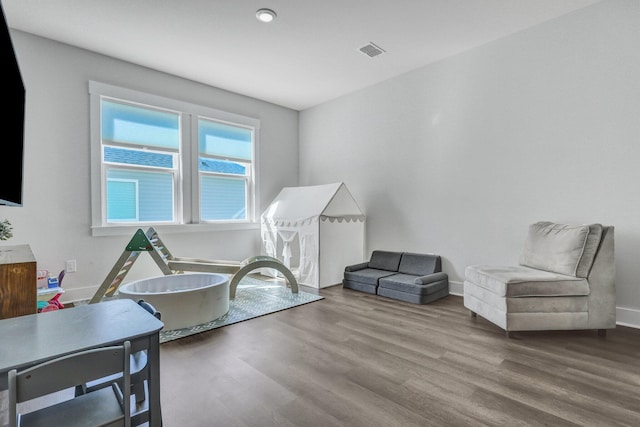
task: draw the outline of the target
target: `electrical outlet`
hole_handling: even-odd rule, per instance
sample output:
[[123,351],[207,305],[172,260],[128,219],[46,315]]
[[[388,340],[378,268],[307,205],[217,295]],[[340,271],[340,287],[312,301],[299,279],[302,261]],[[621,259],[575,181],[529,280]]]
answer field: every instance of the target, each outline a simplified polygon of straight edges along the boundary
[[71,260],[67,260],[65,264],[65,269],[67,273],[72,273],[77,271],[77,264],[75,259]]

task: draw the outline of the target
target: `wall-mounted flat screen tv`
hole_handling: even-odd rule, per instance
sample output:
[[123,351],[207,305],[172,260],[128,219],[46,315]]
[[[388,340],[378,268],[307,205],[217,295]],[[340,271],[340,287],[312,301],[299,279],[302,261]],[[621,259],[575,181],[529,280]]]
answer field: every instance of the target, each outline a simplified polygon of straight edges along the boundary
[[1,41],[0,50],[1,60],[3,96],[2,101],[1,126],[4,131],[0,145],[0,205],[23,206],[23,174],[25,91],[23,82],[10,35],[4,11],[0,2],[0,11],[2,11],[2,19],[0,33]]

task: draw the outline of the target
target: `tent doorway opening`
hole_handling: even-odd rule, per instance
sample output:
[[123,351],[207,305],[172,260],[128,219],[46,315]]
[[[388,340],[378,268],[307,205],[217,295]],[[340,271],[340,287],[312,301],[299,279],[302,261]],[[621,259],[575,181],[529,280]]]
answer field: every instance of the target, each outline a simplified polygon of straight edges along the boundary
[[295,278],[299,279],[300,267],[300,242],[298,230],[294,229],[281,228],[277,230],[278,237],[277,241],[276,254],[282,254],[280,258],[285,266],[291,271]]

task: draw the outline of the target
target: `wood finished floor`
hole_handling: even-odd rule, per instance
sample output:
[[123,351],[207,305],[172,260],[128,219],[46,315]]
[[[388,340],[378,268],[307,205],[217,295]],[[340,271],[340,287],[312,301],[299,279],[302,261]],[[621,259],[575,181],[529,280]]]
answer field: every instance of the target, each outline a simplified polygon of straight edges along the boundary
[[640,330],[622,327],[610,330],[605,338],[599,338],[594,331],[516,333],[514,338],[507,339],[503,331],[481,318],[470,317],[459,296],[451,296],[428,305],[416,305],[362,293],[336,286],[320,290],[323,300],[161,345],[162,407],[165,427],[250,426],[574,426],[640,426]]
[[[470,317],[459,296],[451,296],[428,305],[415,305],[336,287],[321,290],[324,300],[166,343],[161,345],[161,388],[164,427],[291,426],[509,426],[640,426],[640,330],[623,327],[608,331],[606,338],[599,338],[595,331],[543,332],[516,333],[514,338],[506,339],[504,332],[483,319]],[[4,390],[0,395],[0,426],[7,422],[7,396]]]

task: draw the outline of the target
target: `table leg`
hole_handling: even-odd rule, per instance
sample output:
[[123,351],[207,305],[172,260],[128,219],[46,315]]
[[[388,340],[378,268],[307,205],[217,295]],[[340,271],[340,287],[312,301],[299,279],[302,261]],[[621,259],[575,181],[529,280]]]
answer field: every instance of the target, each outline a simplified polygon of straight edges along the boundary
[[162,421],[160,397],[160,352],[159,333],[155,333],[149,339],[149,349],[148,353],[149,373],[148,381],[149,401],[149,426],[154,427],[158,427],[162,426]]

